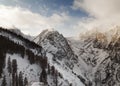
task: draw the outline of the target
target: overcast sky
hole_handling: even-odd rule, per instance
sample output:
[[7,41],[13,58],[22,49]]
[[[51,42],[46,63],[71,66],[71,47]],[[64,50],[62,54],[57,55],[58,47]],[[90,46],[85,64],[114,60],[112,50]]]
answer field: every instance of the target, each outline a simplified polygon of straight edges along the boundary
[[69,37],[70,36],[76,36],[81,33],[85,31],[93,28],[97,28],[101,29],[102,28],[106,29],[112,26],[119,25],[120,25],[120,0],[0,0],[0,26],[6,27],[9,28],[15,27],[20,29],[20,30],[26,34],[34,35],[34,36],[39,34],[42,30],[54,28],[56,30],[57,30],[65,36]]

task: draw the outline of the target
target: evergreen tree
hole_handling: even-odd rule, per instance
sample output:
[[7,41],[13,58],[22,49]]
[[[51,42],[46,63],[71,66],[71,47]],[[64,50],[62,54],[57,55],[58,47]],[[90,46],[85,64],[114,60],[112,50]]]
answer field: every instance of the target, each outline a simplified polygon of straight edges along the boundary
[[55,67],[53,65],[51,68],[51,74],[54,75],[55,73]]
[[4,75],[3,80],[1,86],[7,86],[6,77]]
[[55,82],[56,86],[58,86],[58,71],[56,69],[55,74]]
[[[2,76],[3,69],[5,66],[5,55],[4,50],[5,49],[1,48],[2,44],[0,47],[1,51],[0,49],[0,79]],[[1,39],[0,38],[0,42],[1,44]],[[3,44],[4,44],[4,43],[3,42]]]
[[47,68],[47,64],[48,60],[47,57],[44,57],[43,61],[42,59],[42,69],[43,69]]
[[47,74],[45,69],[43,69],[40,76],[40,82],[42,82],[46,84],[47,82]]
[[16,73],[16,86],[20,86],[18,84],[18,75]]
[[16,82],[15,84],[15,74],[13,72],[12,77],[12,86],[15,86]]
[[70,86],[72,86],[72,83],[70,83]]
[[50,65],[48,63],[48,74],[50,74]]
[[16,59],[13,59],[12,62],[12,86],[16,86],[16,82],[17,70],[17,63]]
[[17,63],[16,59],[13,59],[12,62],[12,72],[13,74],[17,73]]
[[18,80],[19,82],[19,86],[24,86],[23,83],[23,76],[21,71],[20,71]]
[[7,68],[10,75],[12,72],[11,64],[11,60],[9,56],[8,61],[7,65],[8,63]]
[[24,86],[27,86],[28,84],[28,80],[26,76],[24,79]]

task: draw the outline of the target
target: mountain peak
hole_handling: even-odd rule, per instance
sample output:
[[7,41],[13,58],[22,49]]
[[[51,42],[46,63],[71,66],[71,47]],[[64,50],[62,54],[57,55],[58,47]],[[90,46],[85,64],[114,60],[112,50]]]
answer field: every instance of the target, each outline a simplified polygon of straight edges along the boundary
[[75,59],[77,58],[71,48],[69,44],[67,39],[61,34],[57,31],[53,31],[45,30],[36,37],[37,41],[36,43],[42,46],[43,46],[43,47],[45,50],[46,51],[49,53],[52,53],[54,57],[53,59],[59,60],[63,60],[68,59],[66,60],[72,59],[70,60]]
[[34,41],[38,43],[38,44],[42,42],[41,41],[46,39],[53,40],[56,38],[54,37],[58,37],[62,36],[63,37],[59,32],[54,30],[55,29],[45,29],[47,30],[43,30],[35,39],[34,37]]
[[80,38],[85,39],[83,40],[90,39],[96,39],[100,42],[107,44],[112,43],[110,42],[115,43],[117,40],[118,42],[118,40],[120,37],[120,26],[116,26],[112,28],[105,31],[100,31],[96,29],[95,29],[91,31],[89,31],[80,36]]

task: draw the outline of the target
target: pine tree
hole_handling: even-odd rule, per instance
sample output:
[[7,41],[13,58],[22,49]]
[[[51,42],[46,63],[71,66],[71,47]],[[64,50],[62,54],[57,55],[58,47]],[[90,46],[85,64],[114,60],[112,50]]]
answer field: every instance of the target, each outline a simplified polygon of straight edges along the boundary
[[7,86],[6,77],[4,75],[3,80],[1,86]]
[[[0,79],[2,76],[3,69],[5,66],[5,54],[3,48],[0,48],[3,50],[0,50]],[[0,42],[1,44],[1,40],[0,38]],[[3,42],[3,44],[4,44],[4,43]],[[1,46],[0,45],[0,47],[1,47]]]
[[51,68],[51,74],[54,75],[55,73],[55,67],[53,65]]
[[11,60],[9,56],[8,61],[7,65],[8,63],[7,68],[10,75],[12,72],[11,64]]
[[24,79],[24,86],[27,86],[28,84],[28,80],[26,76]]
[[16,86],[20,86],[18,84],[18,75],[16,73]]
[[44,82],[46,85],[47,81],[47,74],[45,69],[43,69],[40,76],[40,82]]
[[48,60],[47,57],[44,57],[43,61],[42,59],[42,69],[43,69],[47,68],[47,64]]
[[18,60],[14,59],[12,61],[12,72],[13,74],[17,73],[17,61]]
[[17,69],[17,63],[16,59],[13,59],[12,62],[12,86],[16,86],[16,81]]
[[12,77],[12,86],[15,86],[15,74],[13,72]]
[[50,74],[50,65],[48,63],[48,74]]
[[19,86],[23,86],[23,76],[21,71],[20,71],[18,80],[19,82]]
[[55,82],[56,86],[58,86],[58,71],[56,69],[55,74]]
[[70,83],[70,86],[72,86],[72,83]]

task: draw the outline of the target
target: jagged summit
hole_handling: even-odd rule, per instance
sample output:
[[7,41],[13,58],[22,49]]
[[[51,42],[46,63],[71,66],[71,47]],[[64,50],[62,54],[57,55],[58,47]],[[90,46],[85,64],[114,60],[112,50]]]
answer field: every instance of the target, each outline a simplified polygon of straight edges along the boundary
[[119,40],[120,36],[120,26],[116,26],[106,31],[102,31],[95,29],[85,33],[81,35],[80,34],[80,38],[85,39],[83,40],[90,39],[96,39],[101,42],[107,44],[112,43],[110,42],[114,43]]
[[[64,79],[65,79],[72,83],[73,85],[74,86],[83,86],[83,84],[87,84],[86,81],[88,81],[84,76],[83,78],[82,74],[80,66],[80,65],[85,62],[79,61],[79,59],[72,49],[68,41],[68,39],[67,39],[61,34],[57,31],[53,30],[52,31],[48,30],[45,30],[42,32],[36,37],[35,42],[43,47],[46,52],[48,59],[49,57],[49,62],[51,65],[55,65],[55,69],[56,67],[60,73],[63,74]],[[67,76],[71,76],[72,77],[67,77]],[[78,77],[75,76],[77,75]],[[74,79],[74,83],[73,81]],[[82,80],[84,81],[81,81]]]
[[[53,29],[45,29],[47,30],[43,30],[38,36],[33,39],[33,40],[39,44],[41,40],[45,39],[43,38],[47,38],[51,35],[55,35],[57,36],[62,34],[59,34],[59,32]],[[53,37],[54,37],[55,36],[53,36]]]
[[[57,31],[53,30],[52,31],[48,30],[45,30],[39,34],[36,38],[37,40],[38,38],[37,43],[37,44],[42,45],[45,49],[46,51],[51,52],[56,55],[60,55],[58,56],[54,56],[57,57],[60,59],[64,58],[62,57],[66,58],[66,57],[70,59],[70,58],[73,54],[74,57],[74,55],[71,48],[70,47],[68,43],[68,42],[64,36]],[[62,55],[64,56],[61,56]]]

